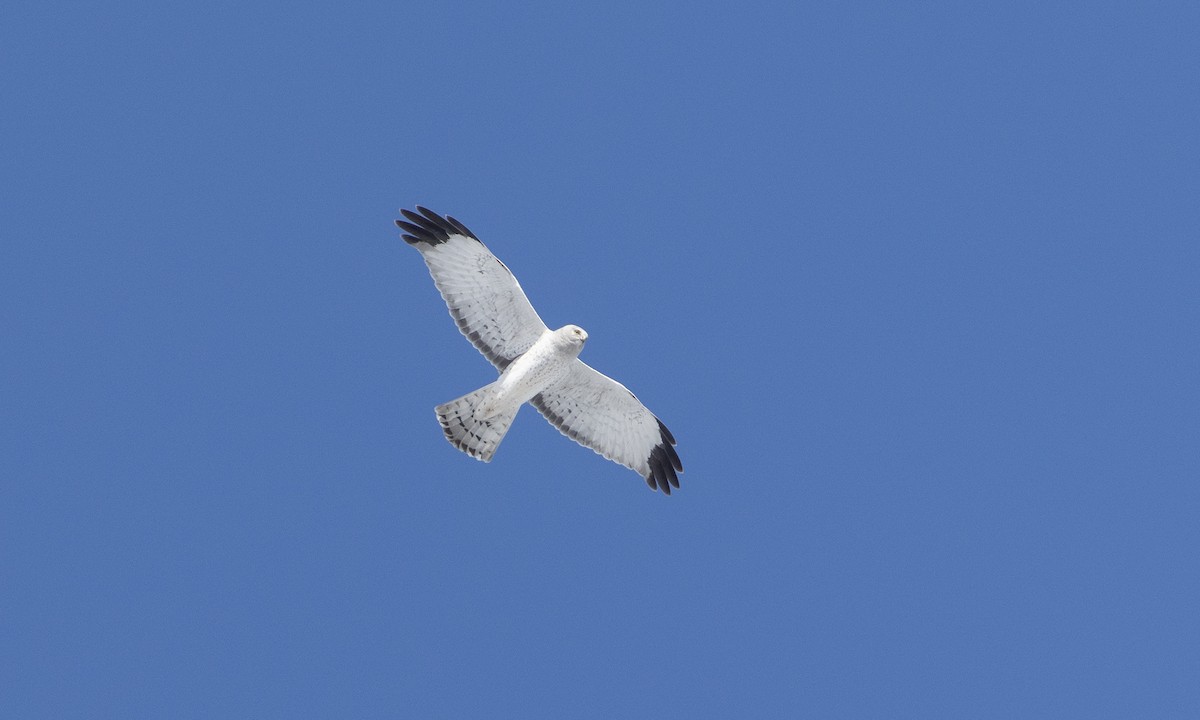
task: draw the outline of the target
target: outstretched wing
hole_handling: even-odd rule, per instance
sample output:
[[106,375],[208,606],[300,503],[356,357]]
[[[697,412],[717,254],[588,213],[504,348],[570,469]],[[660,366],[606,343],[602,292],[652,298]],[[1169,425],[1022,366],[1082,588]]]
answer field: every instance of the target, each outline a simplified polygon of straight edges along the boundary
[[448,215],[444,218],[418,205],[417,212],[400,210],[406,219],[395,222],[404,232],[403,239],[421,252],[436,285],[461,331],[489,361],[502,371],[515,359],[525,352],[548,329],[532,307],[514,276],[463,224]]
[[674,447],[676,441],[667,428],[624,386],[576,359],[563,380],[533,398],[530,403],[566,436],[604,456],[641,474],[651,488],[670,494],[672,486],[679,488],[677,473],[682,471],[682,465]]

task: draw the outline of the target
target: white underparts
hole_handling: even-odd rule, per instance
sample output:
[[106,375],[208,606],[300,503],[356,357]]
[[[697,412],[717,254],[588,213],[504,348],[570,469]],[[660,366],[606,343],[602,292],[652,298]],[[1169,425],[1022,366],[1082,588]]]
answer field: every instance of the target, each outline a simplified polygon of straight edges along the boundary
[[437,415],[448,439],[457,447],[484,461],[490,460],[521,405],[559,382],[566,376],[582,349],[582,342],[575,339],[569,327],[554,331],[547,331],[523,354],[507,366],[497,381],[437,408]]

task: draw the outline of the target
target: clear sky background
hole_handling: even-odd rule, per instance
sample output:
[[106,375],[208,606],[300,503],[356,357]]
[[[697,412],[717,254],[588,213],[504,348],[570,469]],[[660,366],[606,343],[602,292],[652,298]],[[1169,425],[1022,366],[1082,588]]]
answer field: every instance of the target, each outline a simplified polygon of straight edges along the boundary
[[[1200,717],[1200,13],[1194,3],[224,3],[40,3],[7,8],[0,32],[0,712],[11,718]],[[432,408],[494,379],[492,367],[458,334],[417,253],[398,239],[397,209],[419,203],[461,219],[515,272],[545,321],[589,330],[585,361],[625,383],[674,430],[686,470],[672,498],[562,436],[527,407],[490,465],[476,462],[444,442]]]

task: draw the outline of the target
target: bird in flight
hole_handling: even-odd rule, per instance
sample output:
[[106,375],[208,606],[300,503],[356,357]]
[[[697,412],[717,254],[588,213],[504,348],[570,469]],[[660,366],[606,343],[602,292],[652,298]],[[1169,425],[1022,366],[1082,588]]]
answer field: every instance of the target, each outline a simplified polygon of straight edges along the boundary
[[459,329],[501,373],[496,381],[434,409],[447,439],[459,449],[484,462],[490,461],[521,406],[527,401],[563,434],[613,461],[639,473],[651,488],[668,494],[678,486],[682,466],[671,432],[626,387],[578,360],[589,334],[574,324],[550,331],[537,314],[511,271],[460,221],[417,206],[416,211],[400,210],[405,219],[396,221],[404,240],[421,252],[435,283]]

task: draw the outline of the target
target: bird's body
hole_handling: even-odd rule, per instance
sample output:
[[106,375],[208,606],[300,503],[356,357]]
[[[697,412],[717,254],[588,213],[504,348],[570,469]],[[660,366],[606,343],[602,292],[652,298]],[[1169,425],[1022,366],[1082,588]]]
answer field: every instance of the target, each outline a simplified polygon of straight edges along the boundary
[[502,372],[497,384],[497,402],[511,402],[518,406],[530,400],[543,391],[555,385],[563,379],[569,370],[571,361],[578,357],[587,338],[586,332],[574,325],[569,325],[557,330],[545,332],[531,348],[513,362]]
[[524,353],[507,366],[496,381],[472,393],[435,408],[438,419],[449,440],[458,448],[485,462],[490,461],[521,406],[546,390],[559,384],[569,371],[571,361],[578,357],[587,335],[581,329],[572,325],[553,331],[548,330]]
[[600,454],[640,473],[651,487],[670,494],[672,486],[679,487],[677,473],[683,471],[670,431],[623,386],[578,360],[588,335],[575,324],[551,331],[533,309],[511,272],[460,222],[419,207],[419,212],[401,211],[407,220],[397,220],[406,241],[421,252],[434,280],[460,330],[501,373],[495,382],[436,408],[437,417],[448,440],[463,451],[485,462],[490,461],[521,406],[528,401],[563,433]]

